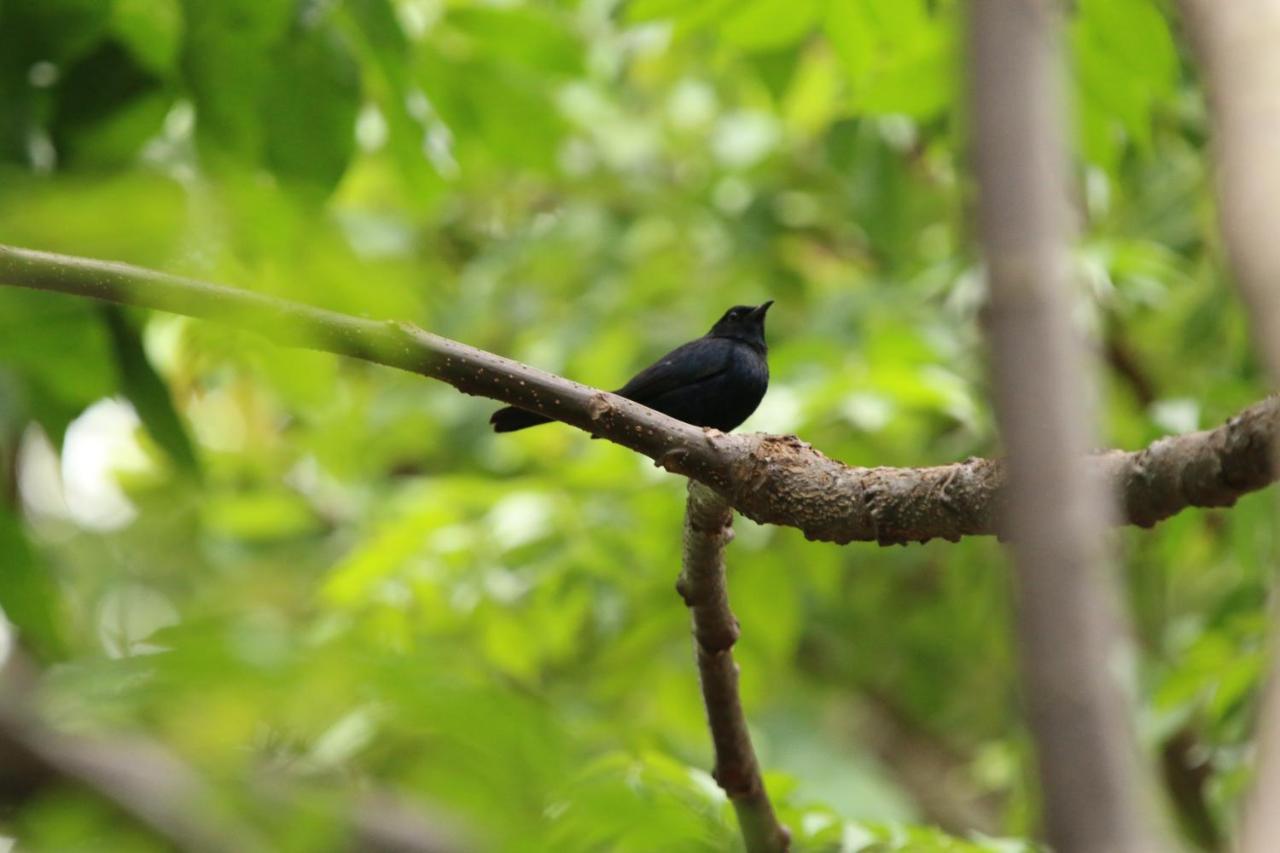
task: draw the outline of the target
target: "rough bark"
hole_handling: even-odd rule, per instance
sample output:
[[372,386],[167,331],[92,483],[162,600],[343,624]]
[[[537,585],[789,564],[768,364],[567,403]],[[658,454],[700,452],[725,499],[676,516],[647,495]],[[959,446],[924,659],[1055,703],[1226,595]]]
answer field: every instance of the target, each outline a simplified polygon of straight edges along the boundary
[[1014,562],[1015,615],[1022,687],[1039,773],[1045,835],[1057,853],[1143,853],[1165,849],[1153,821],[1153,792],[1141,762],[1130,713],[1113,664],[1121,654],[1122,618],[1108,564],[1104,534],[1112,502],[1103,482],[1079,462],[1091,444],[1093,390],[1085,372],[1085,349],[1070,321],[1068,242],[1070,233],[1059,35],[1061,8],[1054,0],[977,0],[972,4],[970,52],[979,220],[990,291],[987,325],[998,420],[1008,456],[1008,500],[1003,509]]
[[[387,365],[444,381],[465,392],[532,409],[647,456],[666,469],[711,486],[743,515],[758,522],[797,527],[810,539],[840,543],[867,541],[886,545],[994,534],[1004,501],[1006,474],[1002,461],[974,458],[950,465],[922,468],[860,468],[834,461],[796,437],[759,434],[723,435],[693,427],[630,401],[406,325],[347,316],[257,294],[126,265],[0,246],[0,284],[62,293],[216,320],[257,331],[279,344],[313,348]],[[1269,399],[1249,408],[1219,429],[1162,439],[1140,452],[1111,451],[1089,456],[1083,464],[1119,488],[1125,522],[1147,527],[1186,508],[1227,506],[1275,479],[1268,457],[1271,438],[1280,434],[1280,401]]]
[[696,661],[715,754],[714,777],[733,804],[748,853],[782,853],[790,848],[790,833],[777,819],[767,794],[741,703],[738,686],[739,672],[731,651],[739,636],[739,625],[729,606],[724,548],[732,538],[732,509],[714,492],[696,483],[690,483],[685,518],[682,570],[676,587],[691,613]]

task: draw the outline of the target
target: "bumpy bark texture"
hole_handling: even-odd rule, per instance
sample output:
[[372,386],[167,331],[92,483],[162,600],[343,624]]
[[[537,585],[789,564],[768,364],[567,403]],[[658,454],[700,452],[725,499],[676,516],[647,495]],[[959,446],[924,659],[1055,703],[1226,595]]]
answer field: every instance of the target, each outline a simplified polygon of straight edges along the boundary
[[[710,484],[744,515],[755,521],[797,527],[810,539],[838,542],[871,541],[884,545],[923,542],[937,537],[955,542],[963,536],[1000,534],[998,523],[1006,493],[1006,466],[1002,460],[974,458],[948,465],[923,468],[858,468],[835,461],[793,436],[748,435],[717,438],[727,463],[698,470],[673,465],[671,469],[701,479],[704,470],[728,475],[709,478]],[[1162,438],[1139,452],[1109,451],[1088,455],[1082,463],[1117,490],[1123,522],[1147,528],[1189,507],[1223,507],[1233,505],[1241,496],[1267,486],[1274,478],[1270,457],[1273,438],[1280,434],[1280,398],[1272,397],[1253,405],[1215,429]]]
[[[833,460],[794,436],[722,434],[693,427],[628,400],[404,324],[358,318],[253,293],[122,264],[0,246],[0,283],[201,317],[260,332],[274,342],[331,352],[410,371],[449,383],[460,391],[531,409],[643,454],[668,470],[711,486],[739,511],[755,521],[799,528],[809,539],[841,543],[865,541],[884,545],[995,534],[1005,485],[1005,469],[1001,461],[977,459],[930,468],[859,468]],[[1220,429],[1163,439],[1140,453],[1110,452],[1089,457],[1084,463],[1109,476],[1120,492],[1127,522],[1147,526],[1189,507],[1229,506],[1244,493],[1263,487],[1274,479],[1268,459],[1268,437],[1280,436],[1280,403],[1270,398],[1246,410]]]
[[791,847],[789,831],[779,823],[767,795],[741,703],[738,686],[739,672],[731,651],[739,636],[739,625],[729,606],[724,548],[733,537],[731,508],[714,492],[697,483],[690,483],[685,519],[683,561],[677,589],[691,613],[695,650],[705,707],[715,750],[715,765],[713,775],[734,806],[748,853],[783,853]]

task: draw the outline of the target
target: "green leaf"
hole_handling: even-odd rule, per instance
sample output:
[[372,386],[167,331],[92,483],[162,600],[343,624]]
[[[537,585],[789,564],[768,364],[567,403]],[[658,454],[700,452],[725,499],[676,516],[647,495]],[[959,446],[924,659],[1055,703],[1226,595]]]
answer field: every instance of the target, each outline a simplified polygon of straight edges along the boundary
[[446,17],[431,45],[416,58],[417,79],[435,111],[452,133],[454,154],[465,171],[481,173],[487,169],[514,166],[550,171],[566,127],[556,108],[556,95],[565,78],[582,72],[584,46],[572,30],[569,18],[515,8],[498,10],[463,9]]
[[0,364],[12,371],[23,385],[28,416],[42,424],[56,445],[70,422],[90,403],[114,392],[116,385],[110,367],[111,362],[109,346],[94,305],[82,300],[0,287]]
[[71,68],[58,88],[56,108],[50,131],[61,164],[83,167],[119,167],[133,161],[142,146],[160,128],[174,96],[164,88],[162,81],[137,64],[131,55],[115,42],[105,42]]
[[1175,94],[1179,71],[1177,52],[1164,17],[1148,0],[1082,0],[1072,27],[1072,42],[1076,60],[1077,92],[1084,152],[1089,159],[1107,166],[1114,165],[1121,140],[1115,137],[1114,129],[1122,129],[1138,146],[1150,146],[1153,112]]
[[199,479],[200,473],[199,463],[187,432],[174,406],[167,386],[151,365],[144,350],[140,335],[121,309],[115,306],[101,306],[100,310],[112,341],[121,389],[132,404],[147,431],[180,470]]
[[751,0],[736,6],[719,24],[719,33],[729,43],[746,50],[775,50],[792,44],[807,35],[820,19],[824,4],[823,0]]
[[302,537],[315,533],[320,527],[320,522],[305,501],[296,494],[280,490],[261,490],[247,493],[224,495],[208,502],[204,508],[202,521],[212,534],[251,543],[267,543]]
[[55,71],[77,59],[96,45],[104,32],[112,4],[103,0],[7,0],[0,8],[0,158],[28,166],[33,158],[30,152],[31,140],[42,132],[51,93],[30,83],[29,72],[36,62],[50,63]]
[[832,50],[824,43],[816,43],[803,52],[782,103],[782,113],[788,129],[805,136],[814,136],[824,131],[846,103],[841,88],[841,70]]
[[402,58],[409,52],[409,42],[400,25],[394,9],[389,0],[350,0],[343,5],[343,11],[348,15],[373,48],[381,54],[394,57]]
[[418,61],[420,80],[438,114],[453,132],[458,158],[465,168],[480,169],[496,165],[514,165],[546,170],[551,168],[565,125],[556,111],[548,81],[537,79],[536,75],[484,58],[467,61],[451,61],[434,54],[423,54]]
[[406,198],[419,201],[432,197],[440,186],[440,181],[423,152],[427,129],[410,111],[409,105],[415,92],[409,42],[401,27],[389,0],[349,0],[339,8],[338,19],[353,40],[367,73],[366,85],[386,122],[388,131],[388,147],[401,176],[409,184]]
[[692,5],[682,0],[633,0],[626,5],[626,16],[629,21],[642,22],[676,17]]
[[22,642],[40,658],[55,659],[63,655],[65,648],[60,616],[61,604],[56,583],[45,566],[31,547],[19,520],[6,508],[0,506],[0,552],[5,556],[0,568],[0,606],[6,618],[18,629]]
[[262,155],[264,136],[259,106],[263,87],[273,65],[273,48],[286,31],[294,5],[288,0],[223,0],[214,4],[198,0],[186,0],[184,7],[187,25],[182,64],[186,82],[193,95],[197,111],[197,138],[202,154],[211,165],[257,166]]
[[337,36],[330,16],[292,18],[293,4],[284,0],[234,0],[224,4],[187,3],[189,25],[183,66],[197,106],[197,139],[207,164],[215,168],[229,166],[241,169],[266,168],[305,196],[324,198],[343,175],[354,150],[354,126],[361,95],[359,68],[345,43]]
[[528,71],[567,76],[581,74],[583,69],[581,40],[569,29],[569,23],[541,10],[528,7],[495,8],[467,7],[451,12],[447,23],[472,39],[472,48],[498,62]]
[[713,25],[722,19],[725,11],[734,7],[734,0],[706,0],[696,3],[690,3],[683,0],[635,0],[627,5],[627,19],[634,22],[646,22],[670,18],[674,22],[677,34],[684,34]]
[[[29,162],[29,141],[31,132],[36,126],[36,105],[32,90],[28,84],[26,71],[21,67],[13,53],[5,54],[6,44],[0,35],[0,161],[8,161],[27,167]],[[0,19],[0,32],[4,25]]]
[[1078,16],[1073,27],[1079,37],[1097,43],[1117,66],[1126,69],[1128,74],[1114,81],[1123,85],[1141,81],[1144,87],[1155,93],[1167,93],[1176,82],[1178,73],[1178,55],[1165,17],[1150,0],[1081,0],[1077,5]]
[[266,138],[266,163],[273,172],[283,179],[326,195],[337,183],[347,168],[355,146],[354,126],[360,100],[359,70],[346,45],[327,27],[294,31],[276,50],[275,61],[263,93],[262,122]]
[[953,83],[957,76],[952,44],[954,36],[942,15],[931,14],[922,0],[838,0],[829,6],[824,25],[824,31],[845,68],[849,79],[855,108],[870,114],[903,114],[920,118],[931,118],[946,108],[953,94]]
[[180,0],[114,0],[110,25],[111,31],[132,53],[139,62],[154,73],[167,76],[175,70],[182,42],[183,30],[183,14]]
[[60,64],[72,61],[93,47],[104,34],[112,12],[112,0],[8,0],[0,10],[0,51],[12,55],[23,68],[36,60]]
[[[88,256],[116,259],[144,265],[166,266],[184,235],[188,235],[189,198],[179,183],[150,169],[109,174],[93,173],[52,181],[28,175],[8,175],[0,183],[0,230],[6,243]],[[65,305],[76,304],[71,297],[50,297]]]

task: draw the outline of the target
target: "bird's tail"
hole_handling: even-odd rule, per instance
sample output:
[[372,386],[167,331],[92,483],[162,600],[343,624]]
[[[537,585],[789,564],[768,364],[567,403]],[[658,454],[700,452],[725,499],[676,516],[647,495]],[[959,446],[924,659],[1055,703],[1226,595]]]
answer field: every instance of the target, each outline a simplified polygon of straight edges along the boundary
[[490,420],[495,432],[502,433],[515,431],[541,424],[550,422],[550,418],[522,409],[510,406],[498,410],[491,416]]

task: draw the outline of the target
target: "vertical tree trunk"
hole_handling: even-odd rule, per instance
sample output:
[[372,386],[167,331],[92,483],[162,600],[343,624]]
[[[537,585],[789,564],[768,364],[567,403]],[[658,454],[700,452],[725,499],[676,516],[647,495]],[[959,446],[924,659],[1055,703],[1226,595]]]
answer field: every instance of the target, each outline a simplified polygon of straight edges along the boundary
[[[1251,324],[1254,340],[1269,372],[1273,387],[1280,387],[1280,240],[1276,237],[1280,189],[1280,0],[1181,0],[1190,35],[1204,68],[1211,115],[1220,226],[1224,243]],[[1257,767],[1254,787],[1247,803],[1241,849],[1245,853],[1269,853],[1280,848],[1280,668],[1273,662],[1263,699],[1257,735]],[[1272,625],[1272,659],[1280,658],[1280,639]],[[1273,622],[1280,609],[1272,603]]]
[[1110,503],[1101,484],[1079,463],[1092,445],[1093,397],[1084,370],[1084,349],[1070,322],[1068,243],[1071,229],[1067,194],[1058,5],[1048,0],[973,0],[970,27],[973,148],[979,186],[979,216],[990,289],[988,327],[998,418],[1009,461],[1010,498],[1002,529],[1012,544],[1023,690],[1037,754],[1047,837],[1056,853],[1133,853],[1162,849],[1150,821],[1149,794],[1123,692],[1115,677],[1122,658],[1113,580],[1107,572],[1104,530]]

